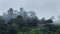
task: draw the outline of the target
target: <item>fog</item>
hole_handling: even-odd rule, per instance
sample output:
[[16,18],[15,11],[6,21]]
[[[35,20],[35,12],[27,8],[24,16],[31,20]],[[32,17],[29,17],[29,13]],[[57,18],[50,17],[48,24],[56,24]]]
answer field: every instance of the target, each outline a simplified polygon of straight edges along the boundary
[[57,19],[57,17],[60,13],[60,0],[0,0],[0,15],[2,15],[2,13],[6,12],[9,8],[13,8],[14,9],[19,10],[20,7],[23,7],[26,11],[30,11],[31,10],[35,11],[35,12],[40,19],[44,17],[47,19],[51,17],[52,16],[56,17],[54,18]]

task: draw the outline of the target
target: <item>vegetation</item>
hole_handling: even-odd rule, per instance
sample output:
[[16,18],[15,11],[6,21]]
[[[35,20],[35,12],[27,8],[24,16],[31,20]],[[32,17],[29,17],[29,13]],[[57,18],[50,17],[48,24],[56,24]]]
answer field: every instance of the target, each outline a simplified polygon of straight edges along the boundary
[[5,20],[1,19],[0,20],[0,34],[60,34],[60,25],[57,25],[53,24],[53,23],[52,19],[48,19],[48,20],[43,19],[39,20],[38,18],[28,18],[24,19],[22,16],[18,16],[14,19],[12,19],[7,22],[9,23],[5,23]]

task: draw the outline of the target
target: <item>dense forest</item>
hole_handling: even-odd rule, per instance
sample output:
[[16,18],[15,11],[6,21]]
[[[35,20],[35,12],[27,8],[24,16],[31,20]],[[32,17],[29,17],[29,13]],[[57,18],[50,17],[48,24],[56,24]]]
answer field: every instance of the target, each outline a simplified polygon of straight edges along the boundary
[[51,19],[49,19],[45,20],[45,18],[39,19],[37,18],[25,19],[21,16],[20,15],[18,16],[14,19],[9,20],[8,23],[5,23],[5,20],[1,19],[0,20],[0,34],[60,34],[60,25],[57,25],[53,24],[53,20]]
[[[29,18],[23,17],[23,16],[19,15],[16,18],[12,18],[8,20],[7,18],[7,21],[5,19],[0,18],[0,34],[60,34],[60,25],[56,25],[56,24],[54,24],[54,21],[52,20],[52,18],[50,18],[46,20],[45,18],[39,19],[37,16],[34,17],[34,15],[32,15],[34,18],[31,18],[29,17]],[[12,11],[14,10],[11,8],[11,9],[9,9],[9,15],[8,16],[10,15],[10,18],[13,13]],[[26,13],[24,12],[24,17]],[[22,7],[21,10],[23,12]],[[11,15],[10,14],[11,13]],[[33,13],[34,14],[34,13]]]

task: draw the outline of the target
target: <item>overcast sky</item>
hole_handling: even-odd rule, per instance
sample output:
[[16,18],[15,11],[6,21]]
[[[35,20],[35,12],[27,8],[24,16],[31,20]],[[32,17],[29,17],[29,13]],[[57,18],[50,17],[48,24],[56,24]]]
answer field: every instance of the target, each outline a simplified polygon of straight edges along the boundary
[[5,12],[10,8],[17,9],[18,11],[20,7],[22,7],[27,11],[28,11],[32,10],[36,12],[38,17],[41,18],[45,17],[46,18],[50,18],[51,16],[55,16],[57,19],[57,17],[60,13],[60,0],[0,0],[0,14],[1,16],[3,12]]

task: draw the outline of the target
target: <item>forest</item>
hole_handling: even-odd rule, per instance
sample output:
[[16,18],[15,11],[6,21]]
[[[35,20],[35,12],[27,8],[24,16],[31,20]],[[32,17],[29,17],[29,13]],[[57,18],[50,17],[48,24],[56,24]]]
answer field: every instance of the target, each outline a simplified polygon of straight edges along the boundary
[[[34,18],[34,15],[35,13],[32,14],[33,17],[31,18],[32,17],[26,18],[27,16],[24,15],[26,14],[25,11],[22,15],[26,16],[24,17],[20,15],[19,14],[16,18],[12,18],[8,20],[7,18],[7,21],[1,17],[0,18],[0,34],[60,34],[60,25],[58,25],[54,24],[54,22],[53,19],[52,21],[53,17],[46,20],[45,18],[39,19],[36,15]],[[10,14],[8,14],[9,18],[13,15],[13,9],[11,8],[7,11],[10,11],[8,13]],[[23,12],[23,9],[21,7],[21,12]]]
[[19,15],[19,16],[16,17],[16,18],[9,20],[6,24],[4,19],[0,19],[0,34],[60,34],[60,25],[57,25],[53,24],[53,20],[51,19],[49,19],[45,20],[45,18],[39,19],[38,17],[34,18],[26,19]]

